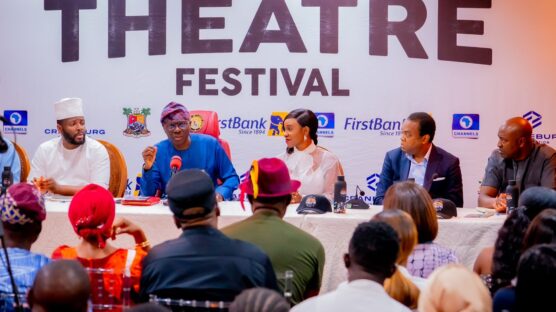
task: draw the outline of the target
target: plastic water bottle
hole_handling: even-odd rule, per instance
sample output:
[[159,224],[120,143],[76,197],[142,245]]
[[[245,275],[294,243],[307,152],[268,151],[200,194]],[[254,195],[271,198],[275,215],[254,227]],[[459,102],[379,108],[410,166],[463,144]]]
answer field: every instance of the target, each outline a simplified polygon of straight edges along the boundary
[[517,207],[519,199],[519,189],[517,185],[515,180],[509,180],[506,189],[506,200],[507,214],[509,214]]
[[345,208],[347,193],[347,185],[345,181],[344,176],[338,176],[336,181],[334,185],[334,199],[333,197],[334,205],[334,213],[343,213],[345,212]]

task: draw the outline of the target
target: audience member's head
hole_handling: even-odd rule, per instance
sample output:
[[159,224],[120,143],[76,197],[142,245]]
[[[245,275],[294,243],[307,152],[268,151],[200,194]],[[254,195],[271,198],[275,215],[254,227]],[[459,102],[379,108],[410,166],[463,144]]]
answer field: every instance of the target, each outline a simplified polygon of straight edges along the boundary
[[241,194],[240,199],[243,204],[243,195],[246,194],[254,212],[260,209],[269,209],[274,210],[282,217],[285,213],[287,207],[291,200],[291,194],[297,191],[300,186],[300,182],[296,180],[291,179],[286,164],[281,160],[277,158],[261,158],[263,159],[253,161],[252,165],[245,180],[240,186]]
[[17,183],[8,188],[5,194],[0,197],[0,217],[5,231],[6,243],[9,247],[16,247],[29,250],[31,246],[36,240],[42,229],[42,222],[46,217],[46,212],[43,198],[38,190],[34,185],[27,183]]
[[344,261],[345,265],[348,270],[348,281],[359,279],[369,279],[381,284],[383,284],[385,279],[391,277],[394,273],[396,269],[396,261],[399,251],[399,241],[398,236],[394,229],[389,225],[383,222],[371,221],[359,224],[355,230],[349,244],[349,253],[344,255]]
[[57,260],[46,265],[38,272],[32,287],[29,291],[28,296],[28,301],[32,311],[49,312],[56,312],[60,311],[71,312],[83,312],[87,311],[89,297],[91,290],[89,278],[87,273],[80,263],[74,260]]
[[145,303],[136,305],[130,308],[125,310],[127,312],[171,312],[172,310],[162,305],[156,304],[157,303],[148,302],[150,303]]
[[525,235],[523,243],[523,249],[524,251],[535,245],[556,243],[556,209],[545,209],[539,214],[535,217],[529,226]]
[[217,226],[217,217],[219,213],[213,182],[208,174],[202,170],[196,169],[187,169],[177,173],[169,180],[166,190],[168,197],[168,203],[178,227],[182,228],[200,225]]
[[511,280],[516,276],[517,263],[521,254],[521,245],[522,247],[525,234],[531,222],[539,213],[548,208],[554,208],[556,205],[556,191],[543,187],[532,187],[523,192],[520,197],[520,207],[514,210],[508,217],[499,231],[495,245],[495,249],[493,257],[493,272],[492,277],[493,287],[493,291],[510,284]]
[[316,146],[318,143],[318,137],[317,133],[318,127],[318,120],[315,114],[311,110],[305,109],[296,109],[287,114],[283,122],[283,127],[286,139],[287,149],[287,153],[292,154],[295,147],[299,147],[305,145],[309,145],[308,141],[312,141]]
[[436,237],[438,232],[438,222],[435,209],[431,198],[427,191],[419,185],[410,181],[394,183],[386,192],[383,204],[385,210],[394,209],[400,209],[410,214],[416,226],[418,234],[418,244],[432,242]]
[[507,120],[499,129],[498,134],[499,140],[497,145],[501,156],[505,159],[521,160],[528,157],[533,144],[532,136],[532,128],[530,123],[525,119],[521,117],[515,117]]
[[[400,251],[397,260],[397,264],[405,266],[409,256],[417,243],[417,231],[411,216],[407,213],[398,209],[389,209],[381,212],[374,216],[372,220],[389,224],[397,233],[400,241]],[[385,280],[384,287],[387,293],[394,299],[410,308],[417,309],[417,302],[420,292],[417,286],[403,275],[398,268],[395,273],[389,278]]]
[[82,99],[78,98],[64,98],[54,104],[55,112],[57,123],[57,129],[66,143],[75,146],[84,144],[86,139],[85,133],[86,133],[85,121],[83,109]]
[[264,288],[252,288],[242,291],[235,299],[229,308],[229,312],[286,312],[290,310],[290,304],[276,291]]
[[68,215],[70,221],[76,234],[83,238],[87,242],[100,248],[105,248],[107,239],[111,236],[112,225],[115,217],[115,203],[112,194],[104,188],[95,184],[89,184],[75,194],[69,206]]
[[429,277],[427,283],[420,296],[419,301],[419,311],[424,312],[485,312],[492,311],[492,300],[489,291],[478,276],[470,270],[464,266],[459,264],[449,264],[435,270]]
[[532,247],[523,253],[519,261],[517,273],[516,298],[516,311],[547,311],[550,306],[554,307],[554,299],[553,297],[556,293],[556,244],[543,244]]
[[520,195],[519,202],[519,206],[525,207],[524,211],[527,217],[531,220],[543,210],[547,208],[556,208],[556,191],[552,189],[545,187],[539,187],[532,187],[527,189]]

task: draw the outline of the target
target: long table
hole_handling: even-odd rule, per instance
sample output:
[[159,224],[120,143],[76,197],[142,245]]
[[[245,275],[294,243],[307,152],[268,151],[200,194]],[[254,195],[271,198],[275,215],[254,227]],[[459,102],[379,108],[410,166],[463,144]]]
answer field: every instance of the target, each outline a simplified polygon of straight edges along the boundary
[[[336,288],[338,284],[346,280],[346,270],[343,263],[342,256],[348,250],[348,244],[354,229],[359,223],[370,220],[372,216],[382,210],[382,206],[372,206],[367,210],[349,210],[344,214],[298,215],[295,210],[297,205],[290,205],[285,216],[285,220],[313,235],[321,241],[325,249],[326,258],[321,293],[327,292]],[[459,208],[457,218],[446,220],[439,220],[439,232],[435,242],[447,247],[454,249],[460,262],[471,268],[476,257],[482,248],[494,244],[499,229],[505,219],[505,215],[498,215],[487,218],[466,218],[465,216],[478,213],[473,208]],[[151,243],[155,245],[169,239],[175,238],[180,235],[180,230],[174,225],[171,213],[168,207],[161,205],[157,205],[145,207],[117,205],[116,210],[117,216],[125,217],[142,227]],[[33,251],[50,255],[57,246],[64,245],[74,246],[80,241],[70,225],[67,215],[69,203],[56,201],[46,201],[47,217],[43,225],[43,229],[37,241],[32,247]],[[218,226],[223,227],[243,219],[251,215],[250,207],[246,202],[246,210],[242,210],[239,202],[222,202],[219,204],[221,211]],[[124,248],[130,248],[134,246],[134,240],[128,235],[117,238],[112,244]]]

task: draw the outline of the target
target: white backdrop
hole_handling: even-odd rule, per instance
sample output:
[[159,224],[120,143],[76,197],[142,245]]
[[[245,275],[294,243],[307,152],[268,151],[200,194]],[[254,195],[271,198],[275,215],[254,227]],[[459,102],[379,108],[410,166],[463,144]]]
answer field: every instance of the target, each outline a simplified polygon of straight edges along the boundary
[[[516,0],[466,1],[479,8],[459,8],[457,20],[483,21],[484,35],[479,24],[474,25],[474,34],[457,34],[457,45],[477,48],[488,56],[482,62],[470,60],[475,50],[461,52],[464,61],[446,60],[442,53],[451,45],[444,39],[447,31],[457,29],[456,15],[449,16],[449,0],[363,1],[342,1],[353,5],[330,10],[331,0],[272,0],[150,1],[154,11],[150,22],[136,20],[128,23],[132,29],[151,29],[151,56],[148,31],[126,31],[124,39],[118,38],[127,19],[122,16],[111,19],[126,3],[125,14],[131,16],[149,15],[149,0],[43,0],[2,0],[0,4],[0,109],[10,118],[12,111],[27,111],[27,120],[15,118],[18,140],[32,156],[39,143],[54,137],[55,121],[52,102],[64,97],[80,97],[84,100],[87,126],[92,136],[110,141],[121,147],[127,159],[130,177],[140,171],[142,149],[164,138],[158,117],[163,106],[171,101],[181,102],[191,109],[217,110],[222,121],[222,137],[230,142],[233,161],[238,173],[244,172],[254,158],[277,155],[285,148],[283,137],[267,136],[272,112],[285,112],[301,107],[333,114],[335,128],[326,130],[332,137],[320,138],[318,142],[338,155],[345,169],[351,195],[358,184],[367,192],[367,201],[373,194],[385,152],[399,145],[398,125],[410,112],[429,111],[437,122],[436,144],[460,157],[463,174],[465,206],[474,206],[488,155],[496,147],[498,126],[509,117],[526,114],[534,120],[536,137],[554,146],[556,139],[555,108],[556,90],[556,2],[551,0],[522,1]],[[396,26],[384,26],[379,5],[390,1],[413,6],[389,6],[388,21],[402,21],[402,29],[416,28],[416,34],[406,48],[395,35],[387,38],[387,55],[379,55],[381,33]],[[151,110],[146,119],[150,135],[136,138],[123,135],[128,123],[123,108]],[[478,139],[454,138],[452,131],[453,114],[480,114],[480,130],[472,132]],[[299,69],[305,69],[297,94],[290,95],[280,69],[287,69],[293,84]],[[219,73],[206,75],[206,89],[215,89],[218,95],[206,95],[199,88],[203,79],[198,73],[208,67]],[[238,82],[228,83],[222,75],[227,68],[236,68],[240,74],[234,79],[241,84],[241,92],[237,87]],[[192,84],[178,89],[180,68],[193,69],[195,74],[182,76]],[[264,69],[265,73],[260,75],[258,88],[252,89],[252,76],[245,73],[254,68]],[[201,8],[199,20],[191,8],[196,2],[215,6]],[[361,122],[358,130],[355,121],[373,121],[373,130],[365,130]],[[219,52],[206,53],[219,47],[210,39],[226,39]],[[349,90],[349,95],[333,95],[333,79],[337,89]],[[76,20],[69,9],[72,4],[82,7]],[[233,127],[240,121],[253,127],[241,130]],[[200,29],[200,43],[194,45],[195,27]],[[234,89],[237,95],[225,95],[223,88]],[[309,4],[329,6],[322,10]],[[271,87],[275,70],[276,88]],[[110,44],[110,39],[126,45]],[[334,22],[334,12],[338,12],[338,20]],[[78,38],[76,45],[67,44]]]

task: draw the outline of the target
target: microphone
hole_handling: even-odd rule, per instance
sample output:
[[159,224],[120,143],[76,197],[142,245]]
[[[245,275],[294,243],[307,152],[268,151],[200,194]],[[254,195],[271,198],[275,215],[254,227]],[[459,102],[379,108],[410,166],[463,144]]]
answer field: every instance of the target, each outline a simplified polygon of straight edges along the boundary
[[177,173],[180,169],[182,165],[182,161],[181,157],[176,155],[177,156],[173,156],[170,162],[171,176],[172,176]]
[[358,197],[360,196],[364,196],[365,194],[357,184],[356,186],[356,190],[355,197],[347,202],[346,206],[352,209],[368,209],[369,205],[361,198]]

